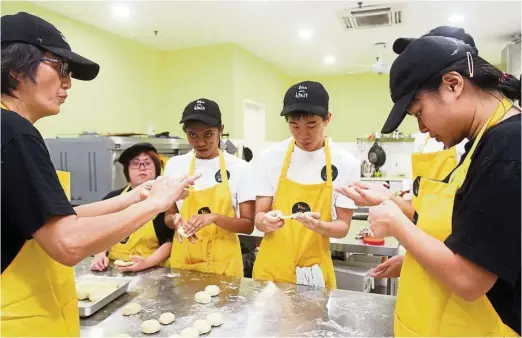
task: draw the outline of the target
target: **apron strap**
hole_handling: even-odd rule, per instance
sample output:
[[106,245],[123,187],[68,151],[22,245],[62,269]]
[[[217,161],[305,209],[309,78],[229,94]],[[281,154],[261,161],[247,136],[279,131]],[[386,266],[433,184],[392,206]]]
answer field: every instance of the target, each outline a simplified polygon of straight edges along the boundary
[[123,190],[121,194],[125,193],[129,191],[131,187],[130,185],[127,185]]
[[456,183],[459,187],[463,183],[470,165],[472,157],[476,149],[486,130],[500,122],[505,115],[513,106],[513,102],[505,98],[503,98],[501,102],[497,105],[495,110],[491,116],[488,119],[481,129],[473,144],[471,149],[462,163],[462,165],[458,168],[451,174],[449,182],[452,183]]
[[[333,186],[331,156],[328,139],[329,138],[325,137],[325,160],[326,164],[327,186]],[[281,173],[280,179],[286,179],[291,159],[292,154],[295,146],[295,139],[292,139],[286,152],[285,158],[283,163],[283,167]]]
[[[228,183],[228,178],[227,174],[225,161],[224,156],[221,150],[219,149],[218,148],[218,153],[219,161],[220,171],[222,178],[222,183]],[[195,171],[196,157],[196,153],[194,150],[194,154],[189,168],[189,176],[193,176]]]
[[9,109],[5,104],[6,103],[1,102],[1,107],[6,110],[10,110]]

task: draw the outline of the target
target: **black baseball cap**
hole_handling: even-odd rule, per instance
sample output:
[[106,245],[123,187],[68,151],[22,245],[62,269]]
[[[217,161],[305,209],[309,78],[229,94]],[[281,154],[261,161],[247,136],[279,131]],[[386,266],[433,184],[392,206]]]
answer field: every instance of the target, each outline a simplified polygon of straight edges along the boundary
[[[450,26],[440,26],[431,30],[422,36],[441,36],[454,38],[460,40],[464,42],[472,47],[476,48],[475,42],[472,36],[465,32],[466,31],[462,28]],[[417,40],[414,38],[398,38],[393,45],[393,51],[398,54],[402,53],[405,49],[412,41]],[[478,56],[478,49],[477,54]]]
[[60,31],[52,24],[38,17],[25,12],[20,12],[13,15],[6,15],[1,17],[1,40],[2,44],[12,42],[27,43],[56,55],[68,61],[71,71],[71,76],[76,79],[88,81],[94,79],[99,73],[99,65],[73,52],[70,46]]
[[300,111],[323,117],[327,115],[329,108],[329,96],[325,88],[321,83],[312,81],[304,81],[294,85],[288,89],[284,97],[283,108],[280,115],[285,116],[297,111]]
[[132,159],[142,152],[151,151],[155,152],[157,154],[157,150],[152,144],[147,142],[142,142],[144,143],[137,143],[127,148],[123,151],[117,161],[123,165],[124,165],[128,164]]
[[221,112],[218,104],[214,101],[205,98],[201,98],[191,102],[185,107],[180,124],[184,123],[188,121],[198,121],[202,122],[211,126],[215,126],[220,127],[222,123]]
[[382,133],[387,134],[391,133],[397,129],[404,119],[407,113],[407,110],[417,91],[421,86],[438,74],[454,65],[457,62],[468,57],[468,52],[473,58],[478,55],[477,49],[462,41],[463,40],[442,36],[424,36],[420,38],[412,40],[393,62],[390,71],[390,85],[391,97],[394,105],[381,131]]

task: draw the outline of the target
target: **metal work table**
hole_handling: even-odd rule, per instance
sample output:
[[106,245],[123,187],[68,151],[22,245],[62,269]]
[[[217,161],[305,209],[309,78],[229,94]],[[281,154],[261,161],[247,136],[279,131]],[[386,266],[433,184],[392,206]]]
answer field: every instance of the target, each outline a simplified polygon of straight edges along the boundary
[[[367,254],[373,254],[379,256],[396,256],[399,252],[399,243],[395,238],[391,237],[385,238],[385,244],[380,246],[376,246],[364,244],[361,240],[355,239],[355,237],[360,231],[362,229],[369,224],[367,221],[352,219],[349,231],[346,237],[338,239],[339,238],[330,238],[330,247],[331,251],[356,253]],[[259,243],[263,237],[263,233],[255,229],[253,233],[249,235],[239,234],[241,241]]]
[[[125,275],[133,278],[128,292],[88,318],[80,318],[81,335],[85,337],[110,337],[123,332],[133,337],[142,336],[168,337],[191,325],[197,319],[204,318],[207,314],[216,311],[222,311],[224,318],[224,325],[212,329],[206,336],[248,337],[273,336],[339,337],[354,336],[393,336],[393,315],[395,304],[395,297],[341,290],[331,291],[305,286],[259,282],[246,278],[237,278],[180,270],[172,270],[164,268],[154,268],[138,273],[126,273]],[[141,334],[140,323],[148,319],[158,319],[162,312],[171,311],[177,316],[175,322],[162,328],[158,333],[150,335]],[[221,287],[221,294],[213,298],[211,303],[204,305],[195,303],[194,294],[212,283]],[[111,276],[121,276],[121,273],[109,267],[108,271],[100,273],[92,273],[89,269],[90,258],[80,263],[75,269],[77,276],[88,274]],[[130,301],[139,302],[143,310],[135,316],[122,316],[121,307]]]

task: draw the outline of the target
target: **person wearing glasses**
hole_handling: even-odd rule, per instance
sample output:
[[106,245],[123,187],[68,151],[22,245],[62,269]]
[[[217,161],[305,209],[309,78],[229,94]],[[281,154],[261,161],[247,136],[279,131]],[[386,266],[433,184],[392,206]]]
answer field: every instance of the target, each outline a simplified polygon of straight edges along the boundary
[[95,78],[99,71],[99,65],[73,52],[60,31],[50,23],[38,17],[23,12],[1,17],[1,191],[1,281],[0,336],[80,336],[78,304],[73,266],[88,257],[116,244],[136,231],[179,199],[187,197],[187,187],[195,182],[195,177],[179,179],[161,177],[137,187],[130,192],[104,201],[73,207],[65,194],[41,134],[34,126],[35,122],[45,117],[58,114],[72,84],[71,78],[88,81]]
[[[163,264],[170,255],[174,230],[166,226],[164,222],[165,213],[161,212],[132,234],[106,251],[105,250],[94,256],[90,266],[92,271],[103,271],[109,266],[109,260],[120,260],[133,262],[132,266],[116,267],[122,271],[139,271]],[[147,181],[154,180],[160,175],[163,165],[156,149],[151,143],[138,143],[124,150],[117,161],[123,165],[123,172],[128,184],[123,188],[109,192],[102,200],[109,199],[129,192]]]

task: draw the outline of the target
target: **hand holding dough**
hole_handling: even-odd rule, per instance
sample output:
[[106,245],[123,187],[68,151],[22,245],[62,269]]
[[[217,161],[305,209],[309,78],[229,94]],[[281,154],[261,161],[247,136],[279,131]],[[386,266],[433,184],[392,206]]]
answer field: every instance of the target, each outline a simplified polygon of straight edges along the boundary
[[189,237],[185,231],[183,227],[179,226],[181,227],[178,227],[177,232],[179,235],[185,238],[188,238]]
[[211,331],[211,326],[206,320],[202,319],[198,319],[193,323],[192,327],[198,330],[200,334],[205,334]]
[[199,331],[196,329],[192,327],[189,327],[180,332],[181,337],[192,337],[196,338],[199,337]]
[[216,327],[214,326],[219,326],[223,324],[223,317],[221,313],[219,312],[213,312],[215,313],[211,313],[206,316],[206,320],[211,326]]
[[161,327],[160,323],[157,320],[153,319],[152,320],[148,320],[144,321],[141,325],[141,329],[143,333],[151,334],[159,331]]
[[164,312],[166,313],[161,314],[159,318],[159,322],[164,325],[167,325],[175,321],[175,316],[173,313],[169,312]]
[[138,313],[141,309],[141,305],[137,303],[133,302],[131,302],[124,306],[122,310],[122,314],[125,316],[133,315]]
[[120,267],[124,267],[129,266],[134,264],[134,261],[127,261],[119,260],[115,260],[114,263],[114,265]]
[[220,290],[219,286],[215,285],[209,285],[205,288],[205,292],[209,293],[212,297],[219,295],[220,291]]
[[211,299],[211,296],[208,292],[204,291],[200,291],[195,294],[195,300],[197,303],[206,304],[210,303]]

